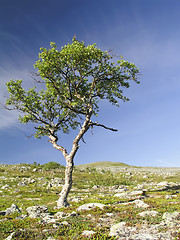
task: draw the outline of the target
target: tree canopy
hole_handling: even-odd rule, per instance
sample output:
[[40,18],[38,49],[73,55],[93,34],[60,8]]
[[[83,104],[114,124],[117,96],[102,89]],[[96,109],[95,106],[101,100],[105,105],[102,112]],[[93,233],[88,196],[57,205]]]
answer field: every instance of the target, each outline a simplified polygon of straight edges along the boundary
[[[34,66],[37,70],[37,76],[41,78],[40,82],[45,84],[39,92],[35,86],[27,91],[22,86],[22,80],[12,80],[7,83],[7,88],[10,94],[10,96],[6,103],[16,109],[23,113],[19,118],[21,123],[25,123],[32,122],[37,124],[35,137],[41,137],[45,135],[49,136],[53,132],[54,135],[60,130],[67,134],[71,129],[76,129],[81,123],[82,119],[93,115],[97,116],[99,108],[98,101],[105,99],[114,105],[119,107],[119,100],[125,101],[129,100],[123,94],[123,88],[129,88],[129,79],[139,83],[137,79],[139,70],[134,64],[127,61],[120,57],[116,62],[113,62],[113,57],[109,52],[100,50],[95,44],[85,46],[84,42],[80,42],[74,37],[72,43],[65,45],[59,52],[55,43],[50,43],[51,49],[42,48],[39,57]],[[91,122],[91,125],[98,125],[96,123]]]

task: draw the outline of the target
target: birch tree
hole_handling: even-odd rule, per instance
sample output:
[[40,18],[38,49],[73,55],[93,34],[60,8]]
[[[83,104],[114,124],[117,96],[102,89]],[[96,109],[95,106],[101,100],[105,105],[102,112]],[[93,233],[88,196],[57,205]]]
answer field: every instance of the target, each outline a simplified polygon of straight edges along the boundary
[[[131,80],[138,83],[139,70],[134,64],[124,60],[122,57],[114,57],[107,51],[102,51],[94,44],[86,46],[84,42],[80,42],[74,37],[71,44],[69,43],[58,50],[55,43],[51,43],[49,49],[43,48],[40,49],[39,59],[34,66],[36,70],[37,81],[34,87],[26,91],[22,85],[22,80],[10,80],[7,84],[7,88],[9,95],[6,104],[8,108],[18,110],[20,113],[19,119],[21,123],[33,123],[35,127],[35,137],[40,138],[44,136],[48,137],[50,142],[54,148],[61,152],[66,161],[65,178],[65,183],[59,195],[59,199],[57,203],[58,207],[67,206],[69,205],[67,198],[72,186],[72,175],[74,163],[74,158],[80,146],[79,143],[83,138],[86,132],[94,126],[100,127],[112,131],[118,131],[115,129],[93,120],[97,118],[99,109],[99,102],[105,100],[118,107],[120,100],[124,102],[129,100],[123,93],[124,89],[129,88]],[[71,150],[68,152],[63,143],[59,141],[58,136],[62,134],[66,134],[76,129],[76,136],[73,140]],[[39,81],[41,90],[36,85]],[[113,62],[114,58],[117,61]]]

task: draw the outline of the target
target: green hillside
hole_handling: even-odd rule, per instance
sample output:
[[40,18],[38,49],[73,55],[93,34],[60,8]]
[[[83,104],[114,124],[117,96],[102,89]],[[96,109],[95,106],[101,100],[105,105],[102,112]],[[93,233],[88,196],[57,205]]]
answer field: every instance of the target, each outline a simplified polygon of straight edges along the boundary
[[103,161],[97,161],[99,162],[90,163],[86,164],[76,165],[76,167],[80,167],[80,168],[82,167],[84,168],[89,167],[93,167],[91,168],[96,167],[102,167],[100,168],[105,167],[115,167],[113,166],[122,167],[128,167],[129,165],[119,162]]

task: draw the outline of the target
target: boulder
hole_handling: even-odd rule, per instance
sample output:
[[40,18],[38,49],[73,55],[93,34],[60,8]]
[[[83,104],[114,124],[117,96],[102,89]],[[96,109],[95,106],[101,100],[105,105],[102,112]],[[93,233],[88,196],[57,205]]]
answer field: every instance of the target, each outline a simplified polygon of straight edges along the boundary
[[26,209],[30,218],[36,218],[41,217],[43,213],[47,213],[48,211],[47,207],[43,205],[41,206],[35,206],[29,207]]
[[129,193],[131,196],[135,196],[144,195],[145,193],[145,191],[139,190],[135,190],[137,191],[133,191]]
[[176,212],[170,213],[167,212],[163,214],[162,218],[166,220],[166,221],[170,221],[179,220],[180,218],[180,212]]
[[117,193],[113,196],[116,197],[123,198],[127,198],[128,196],[128,194],[124,192],[122,193]]
[[134,227],[128,227],[126,226],[126,222],[121,222],[119,223],[118,223],[114,225],[110,228],[110,233],[108,234],[112,237],[114,236],[119,237],[123,239],[129,239],[130,236],[134,233],[135,233],[137,229]]
[[70,224],[66,221],[64,221],[60,223],[60,225],[65,226],[70,226]]
[[12,204],[10,208],[6,209],[6,211],[5,215],[9,215],[15,213],[16,212],[20,213],[21,212],[17,205],[16,204]]
[[67,215],[67,214],[63,212],[57,212],[54,216],[58,219],[60,219],[68,216]]
[[77,211],[89,210],[93,209],[97,207],[103,209],[105,205],[100,203],[87,203],[89,204],[85,204],[77,208]]
[[145,201],[139,200],[135,200],[131,203],[134,203],[136,207],[141,208],[147,208],[150,206],[147,204],[143,202]]
[[153,217],[157,215],[159,213],[156,211],[145,211],[138,214],[139,215],[142,217],[149,216],[153,216]]
[[160,238],[153,235],[146,233],[140,233],[135,235],[130,237],[132,238],[129,239],[134,240],[157,240]]
[[87,237],[89,238],[93,236],[96,232],[92,231],[85,230],[82,232],[82,236]]

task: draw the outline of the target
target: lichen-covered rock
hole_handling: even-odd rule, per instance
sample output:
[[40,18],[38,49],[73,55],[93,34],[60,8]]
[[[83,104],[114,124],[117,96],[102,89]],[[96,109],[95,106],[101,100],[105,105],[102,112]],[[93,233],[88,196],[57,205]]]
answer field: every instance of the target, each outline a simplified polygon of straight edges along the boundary
[[68,221],[64,221],[60,223],[60,225],[65,226],[70,226],[70,223],[66,222]]
[[85,230],[82,232],[82,236],[87,237],[89,238],[93,236],[96,232],[92,231]]
[[6,209],[6,214],[4,215],[9,215],[15,213],[16,212],[20,213],[21,212],[17,205],[16,204],[12,204],[10,208]]
[[128,196],[129,195],[125,192],[121,192],[123,193],[117,193],[113,196],[116,197],[123,198],[127,198]]
[[120,237],[121,240],[121,238],[130,239],[127,237],[129,237],[134,233],[135,233],[137,229],[134,227],[128,227],[126,226],[126,222],[121,222],[120,223],[113,225],[110,229],[110,231],[109,235],[112,236]]
[[141,208],[147,208],[150,206],[147,204],[143,202],[145,201],[139,200],[135,200],[131,203],[134,203],[136,207]]
[[44,222],[48,223],[52,223],[56,222],[55,218],[51,215],[50,214],[49,212],[48,214],[48,210],[46,206],[42,205],[43,206],[35,206],[29,207],[26,209],[30,218],[41,218],[41,221]]
[[87,203],[89,204],[85,204],[77,208],[77,211],[89,210],[93,209],[97,207],[103,209],[105,205],[100,203]]
[[179,220],[180,218],[180,212],[176,212],[170,213],[167,212],[163,214],[162,218],[166,220],[167,221]]
[[153,216],[153,217],[157,215],[159,213],[156,211],[145,211],[138,214],[139,215],[142,217],[149,216]]
[[42,213],[47,213],[48,211],[47,207],[43,205],[41,206],[33,206],[29,207],[26,209],[28,213],[30,218],[35,218],[40,217]]
[[148,233],[141,233],[137,234],[133,236],[132,235],[130,239],[133,240],[158,240],[159,238],[155,236]]

